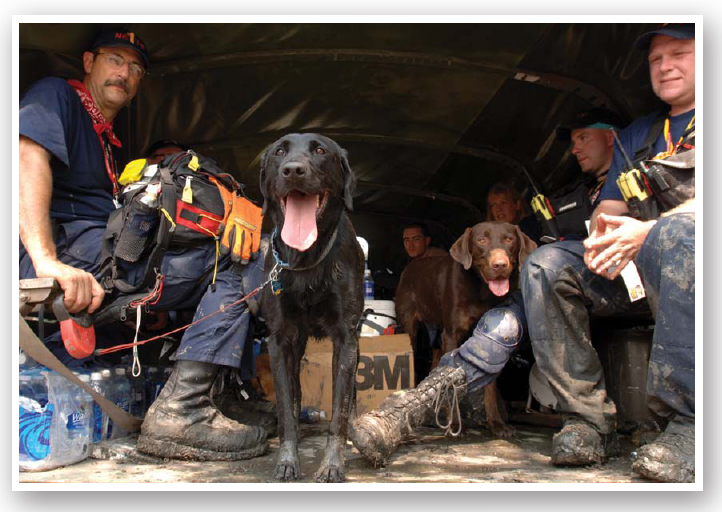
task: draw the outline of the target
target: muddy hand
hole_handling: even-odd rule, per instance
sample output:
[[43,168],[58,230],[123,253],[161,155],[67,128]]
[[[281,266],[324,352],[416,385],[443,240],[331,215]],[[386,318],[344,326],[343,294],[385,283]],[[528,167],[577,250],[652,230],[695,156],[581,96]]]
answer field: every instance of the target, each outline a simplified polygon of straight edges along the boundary
[[343,482],[345,479],[345,474],[344,470],[345,460],[344,454],[345,440],[338,437],[329,437],[322,462],[319,469],[315,475],[315,481],[325,483]]
[[281,481],[291,481],[296,480],[301,477],[300,467],[300,463],[296,444],[287,441],[282,444],[280,448],[276,466],[274,472],[274,478]]

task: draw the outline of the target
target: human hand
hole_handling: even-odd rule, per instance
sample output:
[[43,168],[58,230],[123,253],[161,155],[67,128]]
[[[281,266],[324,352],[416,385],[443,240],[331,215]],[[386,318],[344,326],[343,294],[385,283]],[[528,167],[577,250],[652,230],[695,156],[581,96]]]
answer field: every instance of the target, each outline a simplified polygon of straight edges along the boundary
[[33,261],[37,276],[55,278],[64,293],[64,304],[69,313],[76,313],[88,308],[88,313],[92,313],[100,307],[105,294],[104,290],[91,274],[80,269],[65,264],[56,259],[46,258],[39,261]]
[[615,279],[631,260],[635,258],[648,233],[657,221],[655,220],[644,222],[625,216],[613,216],[602,213],[597,218],[595,231],[584,243],[585,250],[584,259],[586,265],[592,272],[611,280]]

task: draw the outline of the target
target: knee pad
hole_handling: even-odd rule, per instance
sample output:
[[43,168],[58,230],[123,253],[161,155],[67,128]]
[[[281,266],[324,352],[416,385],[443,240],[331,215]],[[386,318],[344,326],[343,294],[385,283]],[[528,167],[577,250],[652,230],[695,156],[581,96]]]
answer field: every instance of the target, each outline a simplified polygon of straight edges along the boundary
[[496,374],[500,373],[507,361],[516,349],[524,334],[524,327],[522,322],[510,308],[498,307],[489,311],[480,319],[472,335],[459,349],[459,356],[485,373],[490,374]]

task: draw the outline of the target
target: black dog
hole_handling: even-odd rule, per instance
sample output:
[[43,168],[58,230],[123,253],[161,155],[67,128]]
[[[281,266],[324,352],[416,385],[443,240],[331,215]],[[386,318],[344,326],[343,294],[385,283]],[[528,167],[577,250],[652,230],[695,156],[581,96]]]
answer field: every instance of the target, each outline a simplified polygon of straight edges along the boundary
[[301,477],[298,450],[298,420],[301,406],[300,363],[309,336],[320,338],[327,336],[333,341],[333,414],[325,453],[315,479],[322,482],[339,482],[344,480],[344,457],[349,415],[355,403],[355,378],[358,361],[358,341],[356,329],[363,307],[363,254],[346,211],[352,209],[352,197],[355,181],[344,150],[333,140],[317,134],[288,134],[268,147],[262,159],[260,179],[261,191],[264,197],[264,213],[269,212],[275,227],[265,267],[271,269],[271,288],[264,291],[262,307],[270,332],[269,350],[277,402],[280,448],[274,477],[285,482]]

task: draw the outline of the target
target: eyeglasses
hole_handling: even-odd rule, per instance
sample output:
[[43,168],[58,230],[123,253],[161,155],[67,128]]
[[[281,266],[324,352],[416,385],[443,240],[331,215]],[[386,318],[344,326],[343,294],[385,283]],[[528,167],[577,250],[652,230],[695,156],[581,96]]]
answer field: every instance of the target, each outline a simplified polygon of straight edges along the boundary
[[[103,56],[108,64],[115,70],[119,69],[125,65],[126,59],[122,56],[115,53],[107,53],[95,52],[96,55]],[[146,75],[147,71],[139,64],[135,62],[129,62],[129,72],[136,78],[141,79]]]

